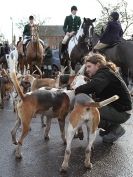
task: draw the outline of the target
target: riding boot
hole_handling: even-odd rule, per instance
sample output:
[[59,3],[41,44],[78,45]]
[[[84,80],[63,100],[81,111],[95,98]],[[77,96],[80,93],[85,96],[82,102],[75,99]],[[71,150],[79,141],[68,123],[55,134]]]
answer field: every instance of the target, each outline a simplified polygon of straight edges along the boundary
[[65,52],[66,48],[66,44],[62,44],[61,49],[61,57],[62,59]]
[[27,45],[23,44],[23,51],[25,57],[26,55],[26,46]]

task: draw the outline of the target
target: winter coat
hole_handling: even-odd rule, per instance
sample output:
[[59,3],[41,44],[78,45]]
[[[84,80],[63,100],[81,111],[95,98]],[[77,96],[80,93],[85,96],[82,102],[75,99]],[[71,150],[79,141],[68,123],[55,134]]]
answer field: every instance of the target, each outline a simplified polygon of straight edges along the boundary
[[120,98],[116,101],[110,104],[110,106],[114,107],[117,111],[122,112],[127,111],[132,109],[132,104],[130,95],[127,87],[125,83],[122,78],[118,74],[114,74],[114,72],[108,68],[106,67],[102,67],[104,68],[99,69],[96,73],[92,78],[92,79],[89,83],[82,85],[75,90],[76,95],[77,94],[80,93],[84,93],[88,95],[91,94],[95,94],[97,100],[101,101],[115,95],[118,95],[119,97]]
[[28,25],[25,25],[23,33],[23,36],[31,36],[31,28],[30,24],[26,24]]
[[123,31],[121,25],[119,21],[109,21],[105,30],[100,39],[101,44],[102,43],[111,45],[120,41],[122,37],[123,33]]

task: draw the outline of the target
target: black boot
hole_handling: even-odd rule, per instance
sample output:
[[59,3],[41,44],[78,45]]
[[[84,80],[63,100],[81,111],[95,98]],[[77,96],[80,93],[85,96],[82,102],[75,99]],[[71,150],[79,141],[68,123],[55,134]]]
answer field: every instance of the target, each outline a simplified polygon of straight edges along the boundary
[[106,135],[110,132],[110,128],[112,124],[109,122],[105,120],[101,119],[99,124],[98,127],[98,128],[102,128],[99,130],[99,135],[102,136]]
[[63,58],[66,48],[66,44],[62,44],[61,49],[61,58]]
[[106,143],[112,143],[122,136],[125,132],[125,130],[122,126],[118,124],[119,125],[116,124],[114,125],[112,125],[111,129],[110,127],[110,132],[106,135],[103,136],[103,142]]
[[26,55],[26,44],[23,44],[23,51],[25,57]]

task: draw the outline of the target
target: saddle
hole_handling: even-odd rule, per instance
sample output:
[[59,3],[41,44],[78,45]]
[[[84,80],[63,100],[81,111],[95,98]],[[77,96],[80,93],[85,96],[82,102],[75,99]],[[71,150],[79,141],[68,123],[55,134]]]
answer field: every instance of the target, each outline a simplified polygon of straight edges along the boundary
[[66,44],[62,44],[61,42],[61,52],[62,58],[67,52],[69,42],[73,36],[72,36],[67,40]]
[[101,53],[102,53],[107,49],[112,48],[117,45],[121,43],[121,41],[118,41],[118,42],[111,44],[108,46],[101,49],[96,50],[99,51]]

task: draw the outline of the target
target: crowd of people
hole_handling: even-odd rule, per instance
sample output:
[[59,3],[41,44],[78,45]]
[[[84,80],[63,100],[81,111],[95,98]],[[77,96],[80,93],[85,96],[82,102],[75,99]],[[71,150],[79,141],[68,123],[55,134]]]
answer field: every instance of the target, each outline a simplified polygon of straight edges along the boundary
[[[100,131],[100,135],[103,137],[103,141],[107,143],[111,143],[115,141],[125,133],[125,129],[121,125],[129,119],[131,115],[132,105],[131,99],[128,88],[120,75],[116,69],[116,67],[112,68],[110,64],[106,61],[105,57],[100,54],[94,54],[91,56],[87,55],[85,62],[86,68],[86,72],[90,80],[88,83],[78,87],[75,91],[75,94],[84,93],[88,95],[93,95],[95,101],[101,101],[110,97],[114,95],[119,95],[119,100],[111,104],[100,109],[101,119],[99,126],[100,128],[105,129]],[[122,38],[123,32],[121,25],[119,21],[119,16],[118,12],[112,12],[111,14],[106,28],[97,44],[94,47],[94,53],[98,50],[114,44],[120,42],[121,38]],[[64,33],[64,37],[62,41],[62,47],[61,51],[62,53],[66,50],[67,43],[72,36],[76,34],[81,24],[81,18],[76,15],[77,11],[78,10],[76,6],[71,6],[71,14],[65,18],[63,27]],[[23,41],[23,46],[24,54],[26,51],[26,46],[27,42],[31,37],[31,32],[30,28],[35,25],[33,16],[29,16],[29,23],[24,27],[23,36],[19,38],[18,45],[20,41]],[[52,69],[51,65],[52,51],[49,45],[46,46],[44,57],[44,71],[47,75],[47,77],[50,77]],[[7,44],[5,44],[4,53],[9,54],[9,48]],[[0,48],[1,52],[2,55],[2,48]]]

